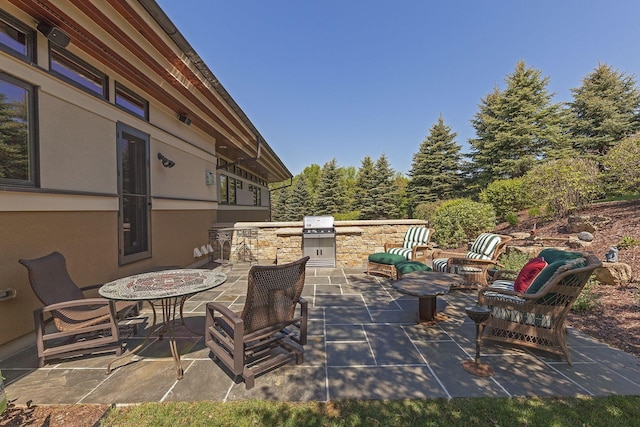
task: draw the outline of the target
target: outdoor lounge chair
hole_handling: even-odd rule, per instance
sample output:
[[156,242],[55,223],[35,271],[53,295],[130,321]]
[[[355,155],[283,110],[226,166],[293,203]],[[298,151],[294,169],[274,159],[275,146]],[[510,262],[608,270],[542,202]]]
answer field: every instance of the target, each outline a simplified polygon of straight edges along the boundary
[[246,300],[242,312],[235,313],[223,304],[211,302],[206,305],[205,343],[213,354],[213,359],[222,362],[237,377],[243,377],[247,390],[255,386],[255,376],[295,360],[297,365],[303,363],[304,346],[307,341],[307,318],[308,304],[301,296],[305,280],[305,269],[309,256],[285,265],[254,266],[249,270]]
[[434,232],[434,228],[420,227],[409,227],[401,243],[385,243],[384,249],[386,253],[396,254],[404,256],[406,260],[413,261],[420,261],[425,262],[428,255],[428,251],[432,249],[432,247],[429,243],[430,239]]
[[[122,349],[119,334],[119,321],[124,319],[128,314],[138,314],[137,303],[125,302],[112,303],[104,298],[86,298],[84,291],[98,288],[102,285],[95,285],[79,288],[73,281],[68,272],[64,256],[57,251],[37,259],[22,259],[18,261],[27,268],[31,288],[44,307],[34,309],[34,317],[39,367],[43,367],[46,360],[80,355],[114,351],[120,356]],[[46,326],[53,321],[56,330],[46,331]]]
[[485,287],[489,285],[488,272],[489,268],[502,268],[502,265],[498,263],[498,259],[507,242],[512,239],[510,236],[487,233],[481,233],[471,245],[468,252],[464,253],[435,250],[432,254],[432,267],[434,271],[448,272],[462,275],[465,279],[464,283],[460,286],[456,286],[457,289],[475,289],[479,287]]
[[[555,249],[545,249],[539,254],[548,264],[542,269],[524,292],[513,291],[513,282],[498,280],[490,287],[479,289],[478,304],[489,308],[492,314],[485,324],[482,339],[531,347],[564,356],[568,364],[572,364],[566,341],[567,335],[565,320],[571,308],[595,269],[601,267],[601,263],[594,255],[562,251]],[[513,273],[502,270],[502,274]]]

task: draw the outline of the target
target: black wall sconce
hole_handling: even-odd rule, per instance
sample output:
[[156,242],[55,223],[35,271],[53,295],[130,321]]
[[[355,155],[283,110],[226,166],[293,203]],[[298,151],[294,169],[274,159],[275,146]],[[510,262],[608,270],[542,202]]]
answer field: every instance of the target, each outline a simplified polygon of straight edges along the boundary
[[178,117],[179,121],[180,121],[186,124],[186,125],[190,125],[192,121],[186,114],[179,114]]
[[163,166],[169,168],[173,168],[171,167],[175,166],[175,162],[167,158],[163,155],[160,153],[158,153],[158,158],[162,163]]
[[46,36],[49,41],[63,48],[67,46],[70,42],[70,37],[59,28],[56,27],[45,22],[39,22],[36,27],[40,32]]

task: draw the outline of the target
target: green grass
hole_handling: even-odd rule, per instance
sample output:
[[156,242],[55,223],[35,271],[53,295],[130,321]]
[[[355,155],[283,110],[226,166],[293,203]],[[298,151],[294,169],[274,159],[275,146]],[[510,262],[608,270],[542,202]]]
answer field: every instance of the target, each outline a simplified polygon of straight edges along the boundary
[[626,426],[640,426],[640,396],[610,396],[589,398],[470,398],[387,401],[361,401],[349,400],[326,403],[316,402],[297,403],[260,401],[218,402],[147,403],[135,406],[113,408],[101,422],[100,426],[239,426],[306,426],[501,426],[605,426],[609,427]]

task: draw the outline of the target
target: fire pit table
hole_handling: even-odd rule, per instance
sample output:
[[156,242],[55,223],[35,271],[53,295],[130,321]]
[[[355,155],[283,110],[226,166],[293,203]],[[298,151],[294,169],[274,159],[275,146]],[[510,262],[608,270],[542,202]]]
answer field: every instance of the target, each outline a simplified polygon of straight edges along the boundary
[[418,304],[417,323],[424,323],[436,320],[437,307],[436,306],[437,295],[442,295],[448,293],[451,285],[463,283],[464,279],[462,276],[456,274],[430,271],[417,271],[408,274],[404,274],[400,280],[393,284],[393,288],[402,293],[409,295],[418,297]]

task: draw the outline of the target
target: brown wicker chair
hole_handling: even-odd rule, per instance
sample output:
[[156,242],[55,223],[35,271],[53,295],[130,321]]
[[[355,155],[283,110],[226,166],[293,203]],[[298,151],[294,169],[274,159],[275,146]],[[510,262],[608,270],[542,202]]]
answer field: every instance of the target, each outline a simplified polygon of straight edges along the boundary
[[572,364],[566,342],[567,330],[565,324],[565,320],[571,308],[595,269],[601,267],[601,262],[593,255],[584,255],[584,258],[578,258],[560,266],[540,288],[532,293],[515,292],[504,287],[500,288],[497,281],[492,287],[479,289],[478,304],[489,307],[491,314],[484,328],[482,339],[526,346],[565,356],[568,364]]
[[[104,298],[86,298],[83,292],[89,290],[98,288],[102,285],[95,285],[79,288],[72,280],[67,270],[64,256],[57,251],[38,259],[22,259],[18,261],[27,268],[31,287],[36,296],[45,307],[34,309],[35,331],[39,366],[43,367],[47,359],[56,359],[80,355],[114,351],[120,356],[122,349],[119,334],[119,322],[131,313],[138,314],[137,303],[125,302],[112,303]],[[56,327],[48,333],[45,327],[52,322]]]
[[[269,266],[252,266],[249,272],[246,301],[243,310],[237,314],[218,302],[209,302],[206,307],[205,342],[213,354],[213,358],[218,360],[228,367],[235,376],[244,378],[246,389],[254,388],[255,376],[295,360],[298,365],[303,362],[303,347],[307,341],[307,319],[308,303],[300,296],[304,285],[307,256],[297,261],[283,265]],[[295,311],[299,303],[299,314]]]
[[465,280],[462,285],[452,286],[452,289],[475,289],[488,286],[489,282],[489,269],[495,268],[495,269],[504,267],[498,263],[498,259],[506,245],[507,242],[512,239],[510,236],[488,233],[481,233],[471,245],[469,251],[465,253],[444,251],[436,249],[432,254],[432,262],[433,270],[454,273],[464,276]]

